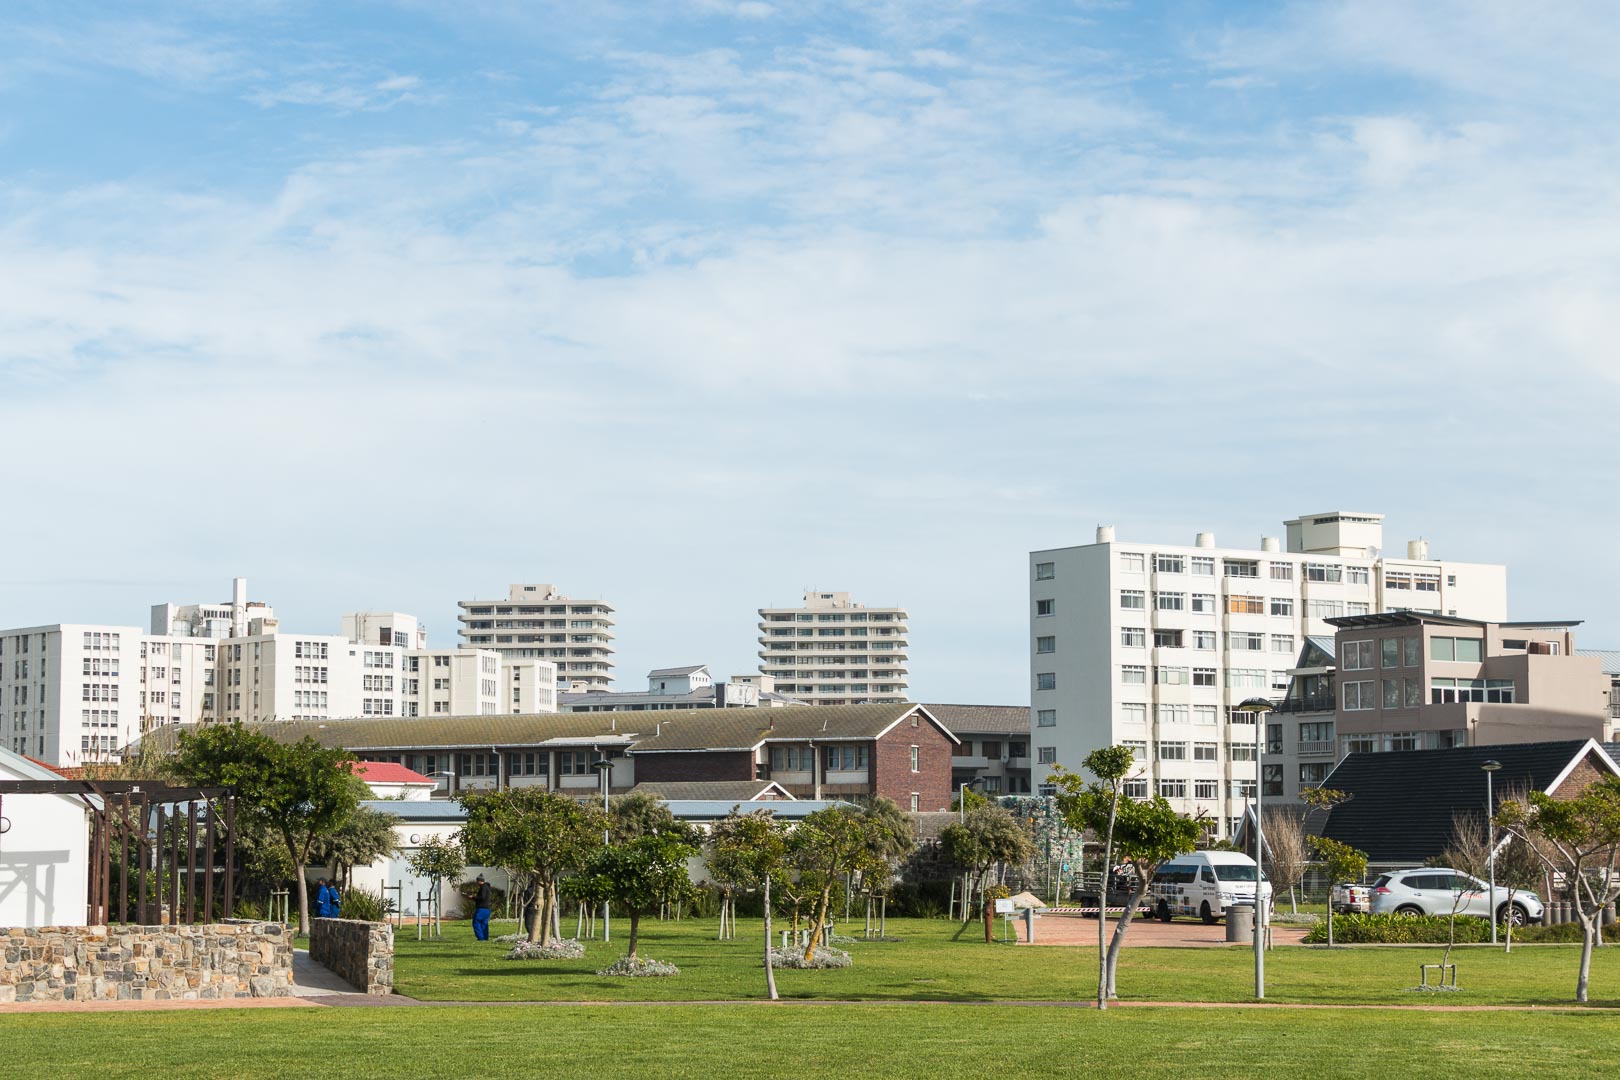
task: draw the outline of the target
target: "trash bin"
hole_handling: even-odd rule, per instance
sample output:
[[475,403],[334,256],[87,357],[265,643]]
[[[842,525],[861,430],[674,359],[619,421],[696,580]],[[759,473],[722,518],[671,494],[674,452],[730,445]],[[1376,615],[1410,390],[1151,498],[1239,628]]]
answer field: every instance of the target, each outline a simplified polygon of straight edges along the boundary
[[1255,906],[1247,903],[1230,904],[1226,909],[1226,935],[1225,940],[1229,943],[1253,943]]

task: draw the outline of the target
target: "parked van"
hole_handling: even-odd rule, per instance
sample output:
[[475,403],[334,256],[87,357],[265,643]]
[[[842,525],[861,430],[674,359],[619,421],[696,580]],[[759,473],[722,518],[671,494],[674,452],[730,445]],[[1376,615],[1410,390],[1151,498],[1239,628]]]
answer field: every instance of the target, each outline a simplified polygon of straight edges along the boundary
[[[1151,888],[1155,914],[1165,922],[1177,915],[1200,917],[1205,923],[1213,923],[1225,916],[1227,908],[1234,903],[1254,903],[1258,870],[1253,859],[1243,853],[1210,850],[1179,856],[1160,865],[1156,872]],[[1268,880],[1261,879],[1259,888],[1263,900],[1269,907],[1272,901],[1272,888]]]

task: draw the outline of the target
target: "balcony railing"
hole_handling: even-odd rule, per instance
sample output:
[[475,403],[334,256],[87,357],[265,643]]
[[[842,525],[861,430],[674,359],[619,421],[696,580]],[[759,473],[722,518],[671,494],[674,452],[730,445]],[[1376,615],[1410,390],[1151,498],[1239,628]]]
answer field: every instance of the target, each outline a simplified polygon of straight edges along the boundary
[[1298,753],[1303,755],[1331,754],[1335,748],[1334,740],[1312,740],[1299,742]]
[[1305,694],[1302,698],[1289,698],[1277,703],[1275,711],[1281,713],[1319,712],[1331,712],[1336,710],[1336,696],[1332,693]]

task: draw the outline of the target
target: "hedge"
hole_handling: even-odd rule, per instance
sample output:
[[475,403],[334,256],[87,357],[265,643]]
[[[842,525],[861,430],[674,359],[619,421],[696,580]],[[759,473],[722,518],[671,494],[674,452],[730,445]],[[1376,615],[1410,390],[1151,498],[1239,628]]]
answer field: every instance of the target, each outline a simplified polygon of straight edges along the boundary
[[[1451,938],[1450,917],[1437,915],[1348,914],[1336,916],[1333,921],[1333,939],[1336,944],[1446,944]],[[1488,942],[1490,937],[1489,921],[1480,917],[1459,915],[1455,920],[1455,941],[1460,944]],[[1325,920],[1312,928],[1303,939],[1306,944],[1325,944],[1328,939],[1328,924]]]

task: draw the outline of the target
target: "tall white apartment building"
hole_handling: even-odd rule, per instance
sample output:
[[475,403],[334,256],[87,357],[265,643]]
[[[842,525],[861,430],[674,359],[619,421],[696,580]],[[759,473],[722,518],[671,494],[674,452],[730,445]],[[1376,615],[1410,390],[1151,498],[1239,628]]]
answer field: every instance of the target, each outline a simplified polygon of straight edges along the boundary
[[776,680],[775,691],[810,705],[904,702],[908,697],[908,614],[900,607],[869,607],[852,602],[849,592],[806,591],[802,608],[759,608],[759,672]]
[[119,750],[144,732],[162,724],[192,723],[211,718],[216,705],[215,672],[217,641],[192,637],[161,637],[145,634],[136,626],[55,624],[0,631],[0,742],[12,750],[60,767],[116,759]]
[[1046,785],[1054,764],[1078,771],[1086,754],[1100,746],[1125,743],[1136,751],[1138,766],[1126,787],[1131,796],[1164,795],[1180,812],[1204,814],[1217,834],[1228,835],[1256,791],[1255,723],[1232,708],[1250,697],[1281,699],[1307,635],[1333,636],[1325,618],[1409,609],[1493,621],[1506,619],[1506,572],[1503,566],[1430,560],[1425,541],[1413,541],[1404,559],[1382,555],[1382,514],[1339,512],[1305,515],[1286,523],[1287,549],[1277,538],[1263,538],[1259,549],[1218,548],[1210,533],[1200,533],[1192,546],[1117,541],[1113,527],[1099,527],[1095,544],[1032,552],[1029,558],[1030,589],[1031,723],[1036,784]]
[[547,713],[559,711],[557,666],[552,662],[534,658],[502,657],[500,666],[501,702],[496,711],[515,714]]
[[558,684],[567,688],[610,690],[613,678],[613,608],[601,600],[580,600],[561,595],[552,584],[513,584],[505,600],[460,600],[460,636],[467,647],[497,651],[504,660],[543,659],[555,665]]

